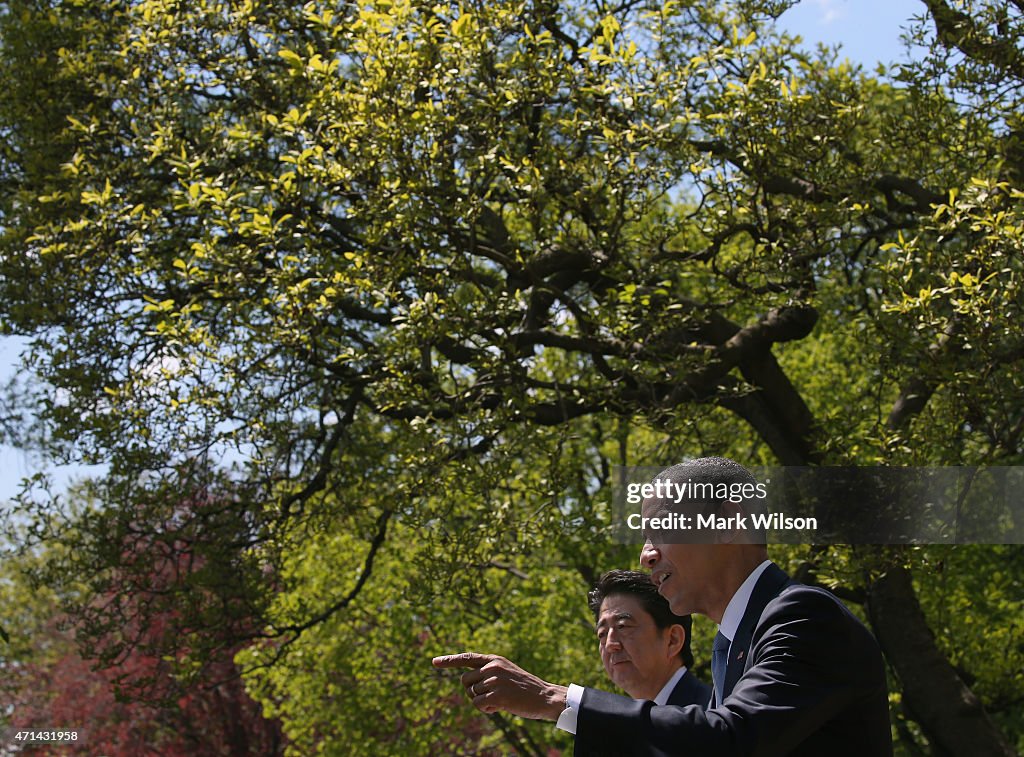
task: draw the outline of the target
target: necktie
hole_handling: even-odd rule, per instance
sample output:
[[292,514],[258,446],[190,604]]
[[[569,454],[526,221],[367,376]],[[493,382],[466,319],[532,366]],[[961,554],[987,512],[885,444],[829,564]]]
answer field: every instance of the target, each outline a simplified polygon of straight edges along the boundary
[[715,696],[716,704],[721,704],[724,698],[724,690],[727,662],[730,645],[730,639],[720,631],[716,635],[713,642],[712,665],[712,672],[715,691]]

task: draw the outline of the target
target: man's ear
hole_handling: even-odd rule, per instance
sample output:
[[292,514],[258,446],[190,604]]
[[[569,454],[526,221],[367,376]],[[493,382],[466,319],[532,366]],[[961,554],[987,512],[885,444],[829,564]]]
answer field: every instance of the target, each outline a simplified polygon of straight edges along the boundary
[[679,655],[686,641],[686,632],[682,625],[674,624],[667,629],[669,636],[669,645],[668,650],[670,659]]
[[[716,543],[731,544],[742,544],[747,543],[748,537],[746,530],[734,528],[729,530],[715,531],[716,539]],[[736,518],[745,514],[746,512],[741,503],[733,502],[729,500],[722,502],[716,514],[723,518]],[[742,521],[736,520],[737,523]]]

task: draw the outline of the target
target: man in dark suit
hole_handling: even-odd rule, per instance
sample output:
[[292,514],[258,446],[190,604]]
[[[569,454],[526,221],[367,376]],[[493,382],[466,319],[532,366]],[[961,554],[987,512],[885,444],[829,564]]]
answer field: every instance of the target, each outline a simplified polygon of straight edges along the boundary
[[[461,679],[477,708],[485,712],[504,710],[526,717],[548,719],[576,734],[576,744],[601,744],[604,750],[625,755],[892,755],[884,668],[878,646],[866,628],[830,593],[795,583],[767,558],[767,548],[734,525],[714,532],[704,543],[694,543],[689,533],[662,526],[672,518],[714,515],[736,525],[748,506],[731,498],[703,494],[695,499],[647,497],[643,504],[647,538],[640,560],[652,573],[652,580],[677,614],[701,613],[718,623],[712,666],[716,692],[710,709],[656,705],[573,685],[566,687],[546,682],[498,656],[466,653],[435,658],[436,667],[470,667]],[[703,483],[732,490],[757,483],[742,466],[722,458],[702,458],[664,470],[656,479],[676,484]]]
[[[668,603],[658,592],[648,574],[630,570],[613,570],[602,575],[588,596],[588,604],[594,614],[599,651],[605,671],[613,682],[635,699],[654,701],[658,705],[708,705],[712,689],[697,679],[689,669],[693,664],[690,635],[692,620],[689,615],[679,616],[672,613]],[[582,753],[577,745],[577,756]]]

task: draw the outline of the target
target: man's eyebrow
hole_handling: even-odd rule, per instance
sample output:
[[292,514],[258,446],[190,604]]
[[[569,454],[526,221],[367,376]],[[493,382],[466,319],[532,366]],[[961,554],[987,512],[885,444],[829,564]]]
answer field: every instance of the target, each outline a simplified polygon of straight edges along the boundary
[[[610,616],[611,621],[626,620],[631,620],[635,618],[630,612],[620,612]],[[609,616],[602,616],[597,624],[597,628],[601,628],[609,622]]]

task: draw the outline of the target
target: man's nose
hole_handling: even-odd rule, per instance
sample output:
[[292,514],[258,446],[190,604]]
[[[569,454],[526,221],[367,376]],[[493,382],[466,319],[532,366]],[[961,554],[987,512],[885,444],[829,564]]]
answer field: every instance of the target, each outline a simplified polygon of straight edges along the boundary
[[640,562],[642,568],[651,569],[656,565],[660,558],[660,551],[648,540],[643,547],[640,556]]

